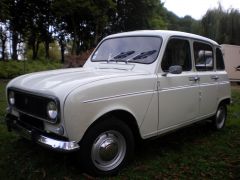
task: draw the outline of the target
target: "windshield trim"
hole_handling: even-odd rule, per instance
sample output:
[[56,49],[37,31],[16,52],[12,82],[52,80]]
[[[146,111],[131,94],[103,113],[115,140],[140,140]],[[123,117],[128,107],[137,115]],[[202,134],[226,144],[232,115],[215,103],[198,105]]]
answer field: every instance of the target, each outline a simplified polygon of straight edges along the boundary
[[[95,49],[91,55],[91,59],[90,57],[91,62],[107,62],[107,60],[92,60],[93,56],[97,50],[98,50],[102,43],[106,41],[106,40],[115,39],[123,38],[132,37],[152,37],[159,38],[161,40],[160,43],[159,47],[156,53],[157,53],[157,55],[155,59],[151,62],[149,63],[145,62],[145,63],[144,62],[140,62],[132,60],[127,61],[126,65],[127,64],[133,63],[142,64],[146,64],[147,65],[152,64],[158,59],[160,51],[162,46],[163,40],[162,36],[152,35],[130,35],[128,36],[122,36],[107,38],[102,40]],[[124,61],[118,61],[121,62],[126,62]]]

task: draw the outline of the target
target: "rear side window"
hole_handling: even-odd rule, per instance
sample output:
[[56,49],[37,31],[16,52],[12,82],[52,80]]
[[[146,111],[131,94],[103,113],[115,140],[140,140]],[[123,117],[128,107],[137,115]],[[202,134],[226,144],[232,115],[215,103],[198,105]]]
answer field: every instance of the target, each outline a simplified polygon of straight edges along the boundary
[[190,71],[192,66],[191,61],[191,55],[189,41],[182,39],[170,39],[168,43],[163,57],[161,65],[162,69],[164,72],[168,72],[170,66],[178,65],[182,66],[183,71]]
[[194,42],[193,46],[194,50],[195,65],[197,70],[200,71],[208,71],[213,70],[214,65],[213,56],[213,50],[211,46],[209,44],[197,42]]
[[216,64],[217,70],[224,70],[225,68],[224,61],[223,57],[222,52],[218,47],[216,50]]

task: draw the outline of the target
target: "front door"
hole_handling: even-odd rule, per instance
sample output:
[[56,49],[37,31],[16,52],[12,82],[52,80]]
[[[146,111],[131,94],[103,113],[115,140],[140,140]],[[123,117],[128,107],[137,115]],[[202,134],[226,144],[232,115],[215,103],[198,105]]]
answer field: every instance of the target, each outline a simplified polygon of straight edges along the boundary
[[[199,110],[199,89],[198,78],[197,74],[193,69],[191,57],[190,43],[187,39],[181,38],[171,38],[168,43],[162,60],[161,67],[162,71],[166,74],[160,73],[158,74],[159,90],[158,88],[159,96],[159,123],[158,128],[159,132],[163,132],[176,127],[193,120],[198,116]],[[169,67],[173,66],[176,65],[180,65],[182,68],[182,73],[178,74],[174,74],[168,73]]]

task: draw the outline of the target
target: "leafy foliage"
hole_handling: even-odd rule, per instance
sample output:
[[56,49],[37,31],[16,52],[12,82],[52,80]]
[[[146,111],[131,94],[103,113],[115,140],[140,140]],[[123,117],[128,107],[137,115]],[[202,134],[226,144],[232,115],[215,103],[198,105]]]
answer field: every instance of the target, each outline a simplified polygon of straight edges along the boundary
[[240,36],[239,32],[240,26],[240,13],[238,10],[234,9],[229,9],[228,11],[224,11],[221,6],[221,5],[216,9],[208,10],[207,12],[202,19],[201,23],[202,25],[202,34],[210,38],[215,40],[221,44],[225,43],[226,44],[240,45]]
[[[240,35],[238,31],[240,24],[240,15],[239,10],[231,9],[224,11],[220,4],[218,9],[212,9],[208,10],[205,16],[200,21],[194,20],[191,16],[187,16],[180,18],[173,13],[164,8],[164,2],[157,0],[89,0],[40,0],[36,1],[32,0],[0,0],[0,24],[1,28],[0,42],[2,51],[1,56],[3,60],[9,58],[5,53],[7,41],[11,44],[11,59],[18,59],[20,48],[25,54],[30,48],[31,52],[31,59],[39,59],[40,46],[44,46],[45,59],[51,59],[50,54],[50,43],[58,42],[60,48],[62,63],[64,63],[64,56],[66,53],[74,55],[79,55],[83,52],[96,46],[100,39],[109,34],[125,31],[148,29],[164,29],[175,30],[199,34],[209,37],[221,43],[240,44]],[[72,47],[68,50],[69,45]],[[20,44],[23,47],[19,48]]]
[[133,0],[126,1],[124,0],[115,1],[111,0],[102,0],[98,1],[94,0],[57,0],[41,0],[37,1],[29,0],[4,0],[1,4],[1,14],[8,12],[9,16],[2,16],[1,22],[4,22],[7,27],[8,25],[12,38],[12,58],[17,60],[17,45],[22,42],[26,44],[28,49],[32,49],[32,55],[31,59],[39,59],[38,54],[40,43],[43,43],[45,47],[45,58],[49,60],[49,45],[54,39],[58,41],[61,49],[62,59],[64,58],[64,52],[66,49],[66,45],[70,40],[72,44],[71,54],[79,55],[81,52],[96,46],[99,40],[110,33],[140,29],[152,29],[165,28],[165,21],[163,15],[163,5],[157,0]]

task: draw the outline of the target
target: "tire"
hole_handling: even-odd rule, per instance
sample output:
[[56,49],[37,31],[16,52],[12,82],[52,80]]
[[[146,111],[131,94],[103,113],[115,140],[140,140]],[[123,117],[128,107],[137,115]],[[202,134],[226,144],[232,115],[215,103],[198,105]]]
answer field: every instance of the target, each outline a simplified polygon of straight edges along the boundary
[[226,121],[227,117],[227,109],[226,105],[227,104],[221,103],[218,108],[214,117],[213,122],[212,120],[213,128],[216,130],[220,130],[224,128],[225,126]]
[[123,122],[113,117],[109,117],[109,118],[102,121],[98,122],[91,127],[84,136],[80,144],[80,148],[81,164],[83,163],[83,167],[88,174],[96,176],[107,176],[116,175],[132,157],[134,149],[134,138],[132,133],[129,127]]

